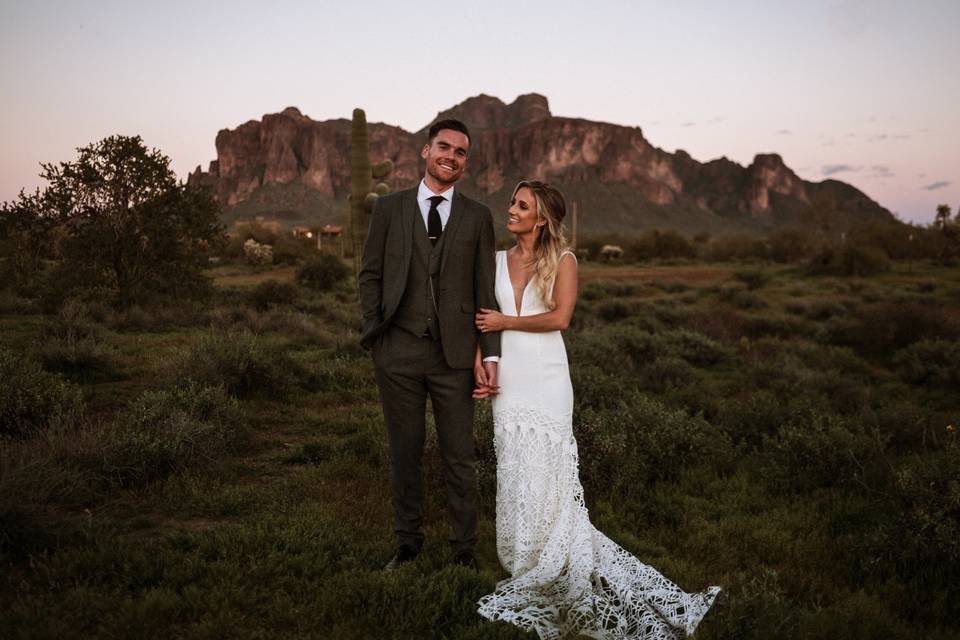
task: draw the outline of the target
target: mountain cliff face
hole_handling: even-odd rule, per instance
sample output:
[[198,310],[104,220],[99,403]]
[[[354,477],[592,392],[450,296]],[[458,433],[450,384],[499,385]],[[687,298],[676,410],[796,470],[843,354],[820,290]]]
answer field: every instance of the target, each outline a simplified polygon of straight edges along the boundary
[[[848,184],[830,180],[818,183],[804,181],[785,165],[778,154],[759,154],[747,168],[722,157],[702,164],[680,149],[673,155],[649,144],[640,129],[551,115],[546,97],[528,93],[508,105],[494,97],[479,95],[437,115],[433,121],[451,117],[465,121],[472,131],[472,147],[462,189],[499,211],[504,210],[514,184],[523,177],[552,181],[578,204],[582,232],[623,232],[652,227],[716,231],[738,228],[760,229],[791,222],[816,203],[826,202],[836,214],[862,219],[893,220],[891,213]],[[341,221],[346,211],[345,200],[349,190],[350,122],[345,119],[317,122],[292,107],[216,134],[217,159],[204,172],[200,167],[187,178],[191,183],[210,185],[229,213],[236,215],[258,214],[317,224]],[[427,127],[415,133],[381,123],[368,124],[372,160],[391,158],[396,168],[388,180],[394,188],[412,187],[423,174],[419,152],[425,142]]]

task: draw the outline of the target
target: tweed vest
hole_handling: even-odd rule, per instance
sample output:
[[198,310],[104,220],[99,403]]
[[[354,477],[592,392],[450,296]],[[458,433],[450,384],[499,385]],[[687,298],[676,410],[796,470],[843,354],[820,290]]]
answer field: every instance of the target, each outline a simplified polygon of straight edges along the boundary
[[422,216],[416,215],[413,232],[414,236],[411,261],[404,293],[393,319],[393,324],[415,335],[420,336],[429,334],[433,340],[440,340],[440,331],[437,310],[439,304],[438,287],[440,268],[445,243],[446,233],[442,234],[436,245],[431,245]]

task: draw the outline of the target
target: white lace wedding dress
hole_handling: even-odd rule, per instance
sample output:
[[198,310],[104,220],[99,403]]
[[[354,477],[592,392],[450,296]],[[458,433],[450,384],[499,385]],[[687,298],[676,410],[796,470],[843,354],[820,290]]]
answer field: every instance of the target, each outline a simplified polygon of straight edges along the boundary
[[[720,590],[714,586],[702,593],[687,594],[651,567],[644,564],[594,528],[590,522],[579,479],[577,446],[572,431],[573,398],[565,346],[560,332],[503,331],[499,372],[500,394],[493,402],[497,475],[496,530],[499,559],[512,576],[498,584],[495,591],[479,600],[479,613],[490,620],[503,620],[529,631],[536,631],[541,639],[575,638],[578,634],[601,639],[676,639],[692,633]],[[518,315],[508,270],[506,251],[497,252],[496,297],[503,313]],[[533,315],[547,311],[532,283],[522,293],[520,315]]]

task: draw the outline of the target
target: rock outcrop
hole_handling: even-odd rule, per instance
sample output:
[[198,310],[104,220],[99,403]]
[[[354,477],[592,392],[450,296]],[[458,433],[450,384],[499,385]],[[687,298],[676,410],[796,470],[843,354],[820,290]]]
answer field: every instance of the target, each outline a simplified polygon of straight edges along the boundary
[[[581,230],[611,232],[652,226],[719,229],[729,223],[760,228],[795,220],[801,211],[810,207],[814,194],[829,192],[835,209],[868,218],[893,220],[891,213],[854,188],[841,182],[841,187],[803,181],[775,154],[759,154],[747,168],[723,157],[702,164],[680,149],[673,155],[650,144],[638,128],[551,115],[546,97],[527,93],[508,105],[492,96],[479,95],[438,114],[432,122],[448,117],[464,120],[472,130],[471,155],[462,187],[493,207],[504,207],[514,183],[524,177],[553,181],[582,204]],[[228,210],[237,207],[267,215],[281,207],[303,219],[319,216],[314,222],[329,222],[339,216],[336,204],[349,193],[350,122],[345,119],[316,122],[290,106],[282,111],[216,134],[217,159],[203,172],[200,167],[187,178],[190,182],[210,185]],[[369,124],[371,159],[392,158],[395,168],[390,181],[395,189],[415,184],[424,170],[419,154],[428,126],[416,133],[380,123]]]

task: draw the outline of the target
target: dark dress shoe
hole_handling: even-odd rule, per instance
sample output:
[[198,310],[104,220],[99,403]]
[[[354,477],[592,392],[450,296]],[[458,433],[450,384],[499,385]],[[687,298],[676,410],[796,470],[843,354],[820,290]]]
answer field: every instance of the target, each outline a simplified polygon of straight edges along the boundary
[[405,545],[400,545],[392,559],[384,566],[383,571],[390,572],[397,570],[400,565],[413,561],[417,557],[418,553],[415,549]]
[[466,567],[475,571],[479,569],[478,568],[475,557],[472,551],[462,551],[454,556],[453,563],[454,565]]

